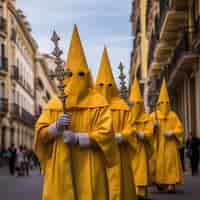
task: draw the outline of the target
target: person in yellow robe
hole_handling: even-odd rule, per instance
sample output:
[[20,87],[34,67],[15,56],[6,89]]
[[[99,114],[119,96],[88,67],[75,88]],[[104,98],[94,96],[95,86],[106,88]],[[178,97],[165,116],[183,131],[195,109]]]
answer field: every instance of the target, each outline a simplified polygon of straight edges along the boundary
[[126,102],[119,96],[119,92],[116,85],[112,72],[107,50],[108,49],[104,48],[102,58],[97,77],[96,84],[96,89],[103,95],[104,95],[109,103],[111,111],[113,124],[112,124],[114,135],[115,133],[116,141],[119,145],[118,152],[118,156],[120,159],[120,165],[107,169],[108,178],[109,184],[110,195],[110,199],[117,200],[117,199],[122,200],[132,200],[136,199],[135,187],[134,182],[134,177],[132,173],[131,166],[131,161],[134,150],[135,152],[136,144],[135,130],[132,124],[132,120],[130,110]]
[[[109,200],[108,185],[107,181],[106,168],[114,166],[118,161],[115,155],[115,140],[112,131],[112,119],[108,104],[104,97],[93,90],[91,77],[79,36],[77,28],[75,25],[69,50],[65,68],[71,71],[71,77],[65,79],[66,86],[65,91],[67,98],[66,104],[67,114],[63,114],[62,105],[58,97],[56,96],[50,100],[40,117],[36,125],[35,138],[35,151],[41,163],[42,169],[42,173],[44,177],[43,200]],[[72,176],[75,184],[72,184]],[[69,127],[65,130],[66,125]],[[70,146],[71,151],[68,150]]]
[[156,149],[155,170],[155,181],[159,188],[164,189],[169,192],[175,192],[175,185],[182,183],[182,170],[179,152],[179,148],[183,141],[183,128],[181,123],[176,113],[171,110],[170,105],[170,101],[167,89],[166,82],[164,78],[162,85],[157,105],[157,111],[151,114],[152,121],[154,121],[155,127],[157,129],[156,134],[157,134],[156,139]]
[[132,105],[132,115],[134,119],[134,127],[136,128],[137,142],[137,149],[133,158],[132,162],[132,166],[133,172],[135,176],[136,192],[138,199],[146,199],[147,197],[147,187],[149,184],[149,160],[152,154],[152,147],[151,142],[152,144],[153,128],[153,124],[148,115],[145,111],[144,104],[140,89],[139,83],[137,79],[135,79],[131,89],[130,97],[129,100]]

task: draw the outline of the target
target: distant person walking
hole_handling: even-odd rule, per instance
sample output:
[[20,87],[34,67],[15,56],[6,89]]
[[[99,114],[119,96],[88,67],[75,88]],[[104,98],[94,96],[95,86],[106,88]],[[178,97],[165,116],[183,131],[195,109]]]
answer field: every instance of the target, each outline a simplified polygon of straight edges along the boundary
[[13,176],[15,173],[15,169],[16,155],[16,149],[14,144],[13,144],[9,147],[8,151],[9,155],[9,170],[11,175]]
[[193,135],[193,133],[190,133],[188,140],[186,145],[188,150],[188,154],[190,161],[192,173],[193,176],[198,175],[199,162],[200,158],[200,154],[199,150],[200,144],[200,139]]
[[26,146],[24,146],[24,164],[25,172],[26,176],[29,176],[29,172],[30,162],[30,153]]
[[17,151],[17,164],[18,176],[23,176],[24,174],[24,151],[23,146],[19,146],[19,147]]

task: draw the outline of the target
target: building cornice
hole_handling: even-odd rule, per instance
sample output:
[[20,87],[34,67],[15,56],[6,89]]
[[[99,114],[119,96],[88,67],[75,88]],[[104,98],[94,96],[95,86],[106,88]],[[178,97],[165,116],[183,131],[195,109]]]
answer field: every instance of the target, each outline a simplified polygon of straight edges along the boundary
[[12,14],[14,15],[16,20],[21,28],[21,29],[26,37],[26,38],[30,44],[32,49],[34,53],[36,53],[38,48],[38,45],[30,33],[25,25],[23,20],[21,18],[17,12],[16,8],[13,5],[9,0],[7,3],[7,7]]

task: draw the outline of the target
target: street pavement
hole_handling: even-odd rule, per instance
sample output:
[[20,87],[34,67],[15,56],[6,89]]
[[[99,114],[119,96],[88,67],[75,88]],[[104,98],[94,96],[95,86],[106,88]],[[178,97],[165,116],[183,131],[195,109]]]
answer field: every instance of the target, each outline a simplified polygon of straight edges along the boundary
[[[40,173],[36,170],[32,171],[29,177],[13,177],[8,174],[8,169],[4,168],[0,168],[0,200],[41,200],[42,192],[42,179],[39,174]],[[194,177],[187,175],[185,178],[185,182],[184,186],[181,186],[177,188],[177,193],[175,194],[166,194],[154,192],[152,188],[149,197],[150,197],[154,200],[199,200],[200,198],[200,176]]]
[[154,200],[200,200],[200,176],[194,176],[186,175],[184,181],[184,185],[180,186],[178,186],[176,190],[176,194],[159,193],[150,189],[151,191],[149,197],[150,197]]
[[30,173],[30,176],[26,177],[20,177],[10,176],[7,168],[0,168],[0,200],[41,200],[42,192],[42,179],[39,174],[38,170],[35,170]]

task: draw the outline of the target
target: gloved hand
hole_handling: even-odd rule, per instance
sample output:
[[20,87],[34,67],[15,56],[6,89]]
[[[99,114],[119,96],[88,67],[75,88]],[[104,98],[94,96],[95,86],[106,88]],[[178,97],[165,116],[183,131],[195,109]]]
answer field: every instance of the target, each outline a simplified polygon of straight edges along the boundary
[[168,138],[172,137],[173,136],[173,132],[171,131],[166,131],[164,135]]
[[77,134],[78,138],[78,142],[81,148],[82,147],[83,148],[90,147],[91,144],[90,139],[88,133],[79,133]]
[[115,138],[117,142],[117,144],[122,144],[123,142],[123,137],[121,133],[116,133],[115,136]]
[[140,131],[137,131],[136,134],[139,139],[143,140],[144,138],[144,132]]
[[158,128],[158,121],[156,119],[154,122],[154,128]]
[[63,137],[65,145],[66,144],[77,144],[78,142],[78,138],[77,134],[76,134],[70,130],[67,130],[63,132]]
[[55,137],[61,135],[62,135],[62,133],[66,126],[69,126],[71,122],[71,114],[69,113],[65,114],[64,114],[60,116],[59,117],[57,121],[49,126],[48,129],[49,134],[53,137]]

